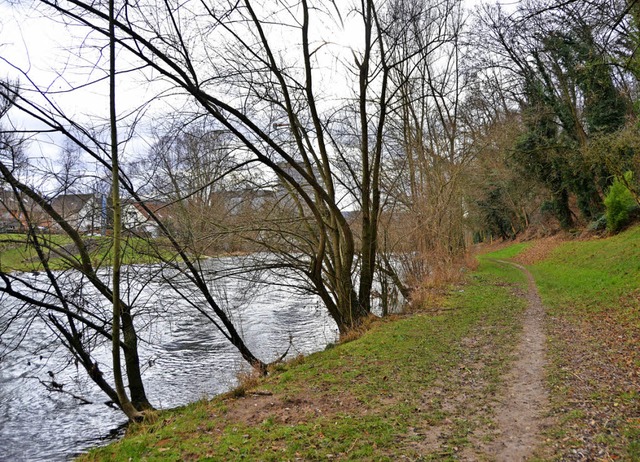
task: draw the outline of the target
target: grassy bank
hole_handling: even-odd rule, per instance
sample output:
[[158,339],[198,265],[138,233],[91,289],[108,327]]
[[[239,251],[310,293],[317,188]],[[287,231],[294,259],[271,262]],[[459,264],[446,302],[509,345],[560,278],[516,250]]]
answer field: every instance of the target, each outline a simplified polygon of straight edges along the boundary
[[547,311],[548,355],[547,379],[551,402],[548,423],[534,460],[640,460],[640,288],[640,227],[612,238],[587,241],[561,242],[556,240],[517,244],[481,257],[479,269],[468,276],[465,284],[452,288],[443,302],[411,315],[376,322],[371,330],[359,339],[277,367],[266,381],[245,378],[241,387],[227,395],[158,414],[145,423],[131,426],[125,439],[107,447],[94,450],[81,460],[278,460],[491,460],[486,449],[496,437],[493,409],[521,329],[525,284],[522,272],[496,261],[512,258],[528,266],[536,278]]
[[[25,234],[0,234],[0,271],[6,272],[17,271],[41,271],[43,268],[35,247]],[[170,259],[171,255],[160,240],[156,239],[150,240],[129,236],[125,238],[123,258],[123,264],[141,264],[154,263],[164,259]],[[39,236],[40,241],[43,246],[51,268],[55,270],[71,268],[73,261],[78,261],[78,250],[69,237],[61,235],[52,234]],[[85,243],[95,267],[109,266],[112,258],[112,243],[110,237],[97,236],[85,237]]]
[[548,310],[548,328],[550,353],[549,384],[552,394],[554,424],[549,431],[547,454],[550,459],[577,460],[640,460],[640,227],[636,227],[612,238],[552,244],[539,243],[520,257],[528,264],[536,279],[541,296]]
[[523,277],[516,271],[485,261],[464,286],[456,287],[442,305],[413,315],[379,322],[361,338],[276,368],[267,380],[247,383],[236,391],[208,402],[202,401],[178,410],[159,413],[152,422],[131,426],[125,440],[91,452],[83,460],[352,460],[397,460],[402,456],[432,460],[454,459],[466,451],[472,451],[474,430],[487,425],[486,405],[497,387],[520,326],[519,318],[525,303],[515,294],[523,289]]

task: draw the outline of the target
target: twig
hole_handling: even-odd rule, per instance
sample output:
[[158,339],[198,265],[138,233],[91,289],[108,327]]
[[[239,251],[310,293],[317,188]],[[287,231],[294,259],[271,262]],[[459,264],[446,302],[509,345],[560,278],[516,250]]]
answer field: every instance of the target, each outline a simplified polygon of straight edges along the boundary
[[253,391],[246,394],[257,396],[272,396],[273,394],[272,392],[266,391]]
[[64,385],[56,382],[53,379],[49,382],[44,381],[37,377],[31,376],[27,376],[27,378],[35,379],[39,381],[49,392],[57,392],[65,394],[70,396],[78,400],[83,404],[92,404],[94,403],[84,398],[73,393],[63,389]]
[[356,438],[350,447],[345,453],[346,454],[347,454],[353,450],[355,446],[359,439],[360,438]]

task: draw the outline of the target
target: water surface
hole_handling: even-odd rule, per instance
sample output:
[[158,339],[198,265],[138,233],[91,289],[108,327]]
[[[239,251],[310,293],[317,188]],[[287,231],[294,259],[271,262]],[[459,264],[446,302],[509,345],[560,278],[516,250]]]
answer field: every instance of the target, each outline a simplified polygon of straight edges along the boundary
[[[23,461],[64,461],[93,446],[106,443],[119,434],[126,421],[121,412],[106,405],[107,397],[88,378],[82,368],[77,368],[54,334],[42,320],[37,320],[27,327],[25,320],[19,320],[2,334],[0,373],[0,460]],[[196,293],[187,303],[151,266],[148,270],[138,267],[129,280],[132,290],[131,297],[136,297],[136,323],[140,338],[140,355],[147,394],[151,402],[158,408],[172,408],[227,391],[235,385],[237,373],[247,367],[237,352],[193,305],[204,303]],[[234,259],[221,259],[211,263],[211,287],[216,297],[232,317],[252,351],[264,361],[272,361],[289,349],[289,357],[319,350],[337,339],[337,328],[316,297],[279,285],[264,285],[240,277],[213,281],[221,268],[238,264]],[[54,381],[65,385],[63,389],[88,400],[92,404],[83,404],[67,394],[48,392],[39,381],[50,381],[53,372]],[[94,356],[107,374],[110,361],[108,345],[95,347]],[[5,296],[0,302],[3,315],[10,311],[13,301]],[[260,274],[264,283],[282,282],[282,276]],[[189,288],[188,282],[173,278],[172,282],[182,291]],[[45,275],[32,275],[33,281],[46,286]],[[24,340],[16,347],[12,340],[24,333]],[[85,292],[92,288],[83,286]]]

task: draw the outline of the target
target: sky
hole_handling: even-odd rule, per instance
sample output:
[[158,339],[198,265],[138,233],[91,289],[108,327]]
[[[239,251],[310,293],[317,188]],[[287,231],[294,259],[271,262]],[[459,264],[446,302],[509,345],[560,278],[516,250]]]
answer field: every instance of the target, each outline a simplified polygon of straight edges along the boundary
[[[79,51],[81,45],[91,44],[90,37],[83,36],[84,30],[70,29],[41,14],[27,2],[12,2],[0,0],[0,77],[20,78],[22,82],[26,78],[20,75],[19,69],[48,90],[56,93],[54,99],[69,116],[83,120],[94,118],[106,118],[108,114],[108,105],[106,80],[86,87],[81,92],[65,93],[73,85],[84,84],[106,77],[97,70],[93,69],[94,63],[98,56],[95,52],[88,55]],[[121,112],[147,96],[140,93],[146,86],[138,79],[121,79],[118,86],[118,105]],[[65,142],[58,137],[43,136],[29,146],[29,156],[34,159],[50,159],[60,155],[61,147]],[[140,153],[148,148],[149,142],[143,138],[139,138],[126,148],[135,153]],[[15,125],[25,127],[33,123],[14,113],[11,120]],[[349,32],[354,32],[352,27],[341,37],[333,37],[334,41],[349,40]],[[464,0],[465,7],[472,8],[482,0]],[[328,85],[335,84],[335,76],[327,78]],[[503,1],[506,7],[513,6],[514,1]],[[71,43],[78,45],[77,49],[70,48]],[[76,36],[74,40],[70,40],[70,33]]]
[[[49,90],[62,91],[69,87],[66,80],[81,82],[89,76],[95,79],[96,73],[88,73],[88,69],[94,63],[83,60],[78,50],[69,49],[69,32],[79,34],[48,17],[44,17],[30,2],[12,2],[5,0],[0,0],[0,59],[5,59],[22,70],[28,72],[37,79],[50,84]],[[83,92],[82,100],[77,101],[77,115],[82,115],[87,107],[91,113],[104,104],[102,91]],[[462,0],[466,7],[472,8],[485,0]],[[0,69],[0,76],[5,77],[10,69],[4,62]],[[517,3],[516,0],[503,0],[500,4],[507,5]],[[349,31],[337,40],[348,38]],[[64,77],[57,74],[64,70]],[[81,34],[78,38],[85,38]]]
[[[12,64],[36,77],[51,83],[51,89],[61,91],[67,87],[65,78],[82,81],[87,74],[87,67],[93,66],[92,62],[83,61],[78,50],[69,49],[69,33],[74,31],[48,17],[44,17],[31,2],[15,2],[0,0],[0,58],[8,60]],[[101,97],[92,100],[91,93],[85,93],[78,107],[80,114],[82,106],[97,107],[102,103]],[[467,8],[472,8],[486,0],[462,0]],[[0,67],[0,76],[6,76],[7,65]],[[507,5],[517,3],[516,0],[503,0],[500,4]],[[64,78],[57,75],[60,70],[64,70]],[[80,73],[73,69],[81,66]],[[91,76],[96,77],[94,72]]]

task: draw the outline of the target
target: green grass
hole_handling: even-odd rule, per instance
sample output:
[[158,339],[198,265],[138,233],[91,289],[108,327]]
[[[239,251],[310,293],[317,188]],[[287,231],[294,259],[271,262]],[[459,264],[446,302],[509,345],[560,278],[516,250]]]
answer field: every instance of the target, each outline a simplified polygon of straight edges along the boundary
[[[18,270],[28,270],[35,269],[35,265],[30,264],[30,260],[38,258],[36,253],[33,247],[26,243],[26,235],[20,234],[0,234],[0,270],[7,272]],[[55,244],[60,245],[62,240]]]
[[640,227],[634,227],[618,235],[608,238],[563,243],[553,250],[549,256],[531,267],[543,301],[550,317],[550,354],[549,381],[554,409],[559,421],[550,431],[558,442],[566,439],[571,443],[560,443],[559,446],[593,447],[622,460],[640,460],[640,448],[637,437],[640,432],[640,398],[638,394],[638,380],[634,378],[640,368],[638,341],[640,337]]
[[[501,262],[528,250],[529,244],[516,244],[479,257],[479,269],[468,276],[466,284],[452,288],[442,305],[410,316],[379,322],[359,339],[277,367],[267,379],[210,401],[201,401],[177,410],[161,412],[147,422],[131,426],[124,440],[93,451],[82,460],[126,461],[207,460],[396,460],[401,459],[451,461],[467,457],[487,460],[481,448],[492,441],[492,415],[483,410],[491,407],[491,397],[500,389],[521,329],[520,315],[526,303],[519,295],[527,287],[523,273]],[[591,455],[607,453],[620,460],[640,460],[640,397],[633,374],[640,366],[637,344],[640,313],[640,227],[611,238],[561,243],[548,257],[530,268],[537,281],[541,296],[548,309],[549,350],[548,381],[552,399],[551,424],[541,439],[541,447],[533,460],[562,460],[581,450]],[[251,395],[251,389],[271,394],[261,399]],[[287,420],[290,411],[296,418]]]
[[[640,446],[638,438],[640,434],[640,399],[636,375],[640,369],[640,354],[638,348],[640,337],[640,227],[636,226],[614,237],[560,243],[543,260],[529,267],[534,276],[543,302],[547,308],[549,341],[547,380],[551,393],[553,424],[546,432],[546,455],[539,460],[564,460],[576,451],[588,458],[599,458],[598,454],[609,454],[616,460],[640,460]],[[479,258],[483,262],[514,258],[529,248],[528,244],[516,244]],[[517,275],[499,273],[505,269],[494,267],[491,271],[506,281]]]
[[530,247],[530,243],[516,243],[493,252],[480,255],[478,258],[480,261],[491,260],[503,260],[510,259],[525,251],[526,249]]
[[[438,315],[419,313],[411,316],[379,322],[361,338],[276,368],[271,376],[258,385],[260,391],[272,393],[265,401],[250,397],[246,390],[207,402],[202,401],[177,410],[162,412],[151,422],[133,425],[124,440],[90,452],[83,460],[129,461],[202,460],[396,460],[403,455],[412,460],[422,456],[426,460],[454,460],[458,452],[470,445],[473,430],[487,423],[480,409],[496,388],[507,363],[520,327],[519,318],[526,303],[513,292],[524,283],[517,270],[485,260],[465,285],[454,288]],[[438,430],[440,446],[429,450],[417,447],[424,434]],[[256,418],[237,418],[236,412],[246,413],[256,405]],[[456,392],[468,396],[469,402],[456,407]],[[295,418],[286,421],[287,409],[295,409]],[[477,369],[473,366],[479,361],[485,366]]]
[[557,248],[547,259],[533,266],[531,270],[535,277],[543,300],[548,307],[565,311],[570,307],[576,314],[595,313],[605,310],[617,309],[620,300],[639,290],[640,272],[640,227],[635,227],[619,235],[606,239],[565,243]]
[[[0,234],[0,271],[6,272],[17,271],[41,271],[43,267],[35,248],[25,234]],[[156,239],[150,240],[129,236],[125,238],[123,258],[123,264],[148,264],[172,258],[172,253],[167,250],[167,246],[160,240]],[[43,247],[51,269],[58,270],[71,268],[75,263],[79,262],[79,253],[70,238],[63,235],[48,234],[38,236]],[[90,257],[95,267],[109,266],[112,258],[111,247],[111,238],[100,236],[86,237],[84,241],[89,250]]]

